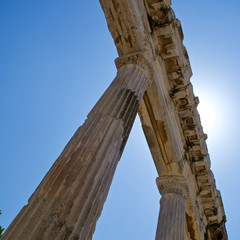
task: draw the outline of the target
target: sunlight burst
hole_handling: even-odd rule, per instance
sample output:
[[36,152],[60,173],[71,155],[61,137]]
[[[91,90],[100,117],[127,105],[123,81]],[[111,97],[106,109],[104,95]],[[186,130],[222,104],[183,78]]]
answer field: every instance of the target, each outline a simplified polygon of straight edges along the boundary
[[211,96],[202,96],[200,100],[200,105],[199,103],[198,110],[200,115],[201,121],[203,127],[204,133],[207,133],[211,138],[216,137],[217,137],[224,126],[223,122],[224,122],[223,114],[223,110],[221,107],[220,101],[218,101],[215,97]]

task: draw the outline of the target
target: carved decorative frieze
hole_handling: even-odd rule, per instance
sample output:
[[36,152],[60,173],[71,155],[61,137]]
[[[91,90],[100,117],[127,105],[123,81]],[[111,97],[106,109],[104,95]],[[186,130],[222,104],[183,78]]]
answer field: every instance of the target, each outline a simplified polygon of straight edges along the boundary
[[172,9],[171,8],[171,2],[170,0],[156,1],[151,0],[147,0],[149,12],[150,12],[150,17],[149,15],[151,27],[154,28],[162,26],[171,22],[175,19],[175,15]]

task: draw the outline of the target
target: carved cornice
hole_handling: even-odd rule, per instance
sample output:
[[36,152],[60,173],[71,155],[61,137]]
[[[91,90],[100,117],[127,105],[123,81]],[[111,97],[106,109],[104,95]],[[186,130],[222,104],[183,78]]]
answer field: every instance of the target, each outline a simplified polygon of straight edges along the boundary
[[146,77],[148,81],[148,85],[150,85],[152,83],[154,75],[154,64],[151,59],[147,52],[148,51],[141,51],[139,52],[119,57],[116,59],[115,60],[115,64],[118,70],[127,65],[130,64],[134,65],[142,70]]
[[162,177],[158,177],[156,180],[156,181],[160,194],[163,196],[168,193],[174,193],[179,195],[186,199],[188,195],[188,186],[187,182],[184,177],[178,176],[164,176]]
[[156,28],[161,27],[172,22],[176,19],[175,14],[171,7],[171,1],[167,0],[159,1],[154,1],[146,0],[148,5],[149,19],[150,24],[152,28]]

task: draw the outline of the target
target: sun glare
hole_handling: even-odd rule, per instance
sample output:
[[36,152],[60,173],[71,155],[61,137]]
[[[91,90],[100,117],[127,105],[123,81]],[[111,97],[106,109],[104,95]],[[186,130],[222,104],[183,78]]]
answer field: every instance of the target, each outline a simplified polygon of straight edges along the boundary
[[212,97],[206,96],[202,96],[200,99],[200,103],[198,107],[198,109],[200,116],[204,132],[206,133],[213,138],[217,137],[218,133],[222,130],[224,126],[223,122],[224,122],[223,114],[220,102],[215,97],[211,96]]

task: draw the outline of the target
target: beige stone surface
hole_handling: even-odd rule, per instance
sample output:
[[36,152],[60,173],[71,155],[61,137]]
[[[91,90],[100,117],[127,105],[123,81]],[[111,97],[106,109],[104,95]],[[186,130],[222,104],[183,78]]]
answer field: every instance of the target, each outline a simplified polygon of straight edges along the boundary
[[[170,187],[168,181],[163,184],[158,181],[158,187],[163,196],[161,201],[160,214],[156,239],[227,239],[225,224],[226,219],[220,193],[216,188],[214,177],[210,167],[210,161],[207,147],[205,141],[207,136],[203,131],[197,109],[199,101],[193,92],[193,87],[190,81],[192,73],[187,51],[183,43],[183,34],[180,21],[176,17],[172,9],[170,0],[100,0],[110,32],[116,45],[119,57],[116,61],[118,73],[116,78],[89,114],[87,119],[83,126],[79,128],[60,156],[30,199],[28,205],[24,207],[5,233],[3,239],[91,239],[97,219],[100,215],[105,200],[118,162],[122,153],[134,120],[138,110],[146,138],[160,179],[185,179],[184,183],[179,180],[178,188]],[[176,217],[176,226],[170,225],[162,231],[162,225]],[[173,238],[174,232],[179,234],[180,238]],[[188,195],[183,194],[187,185]]]

